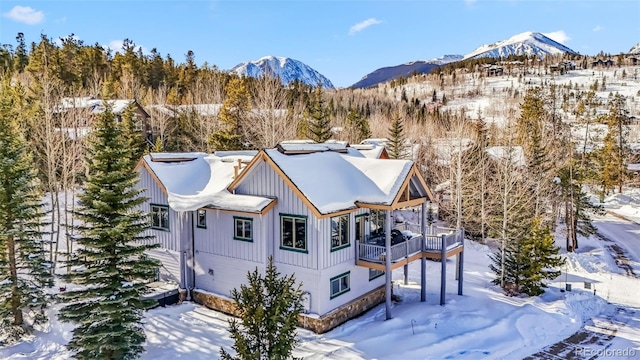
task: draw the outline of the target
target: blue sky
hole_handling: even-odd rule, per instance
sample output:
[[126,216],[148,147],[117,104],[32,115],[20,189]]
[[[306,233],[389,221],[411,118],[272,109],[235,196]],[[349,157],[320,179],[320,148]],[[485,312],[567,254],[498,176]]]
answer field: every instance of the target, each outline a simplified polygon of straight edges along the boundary
[[349,86],[374,69],[422,59],[431,59],[447,54],[467,54],[482,44],[492,43],[526,31],[556,34],[551,37],[582,54],[595,54],[601,51],[614,54],[627,51],[640,41],[640,1],[636,0],[562,0],[550,1],[492,0],[376,1],[354,0],[284,0],[276,1],[188,0],[34,1],[18,1],[2,0],[0,4],[0,43],[15,43],[16,33],[23,32],[28,42],[37,41],[41,33],[55,39],[73,34],[86,43],[116,46],[127,37],[147,51],[155,47],[163,56],[169,53],[177,61],[182,62],[187,51],[193,49],[197,63],[207,62],[222,69],[228,69],[239,63],[269,55],[290,57],[302,61],[326,76],[337,86]]

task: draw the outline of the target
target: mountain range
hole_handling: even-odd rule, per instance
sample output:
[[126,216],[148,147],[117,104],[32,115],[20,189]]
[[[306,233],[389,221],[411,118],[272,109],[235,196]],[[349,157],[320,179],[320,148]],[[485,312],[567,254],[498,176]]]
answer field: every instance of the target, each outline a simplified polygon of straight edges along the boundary
[[280,78],[283,84],[286,85],[297,80],[309,85],[315,86],[319,84],[324,88],[334,89],[334,87],[330,80],[309,66],[300,61],[284,57],[266,56],[257,60],[244,62],[233,67],[230,72],[240,76],[259,77],[268,74]]
[[[486,57],[498,58],[513,55],[522,55],[535,56],[542,58],[548,55],[556,55],[565,53],[574,54],[579,54],[566,46],[549,38],[541,33],[528,31],[494,43],[480,46],[466,55],[446,55],[440,58],[429,60],[418,60],[398,65],[379,68],[364,76],[357,82],[350,87],[355,88],[366,88],[401,77],[407,77],[413,74],[425,74],[442,65],[456,61]],[[288,84],[295,80],[314,86],[320,84],[325,88],[333,89],[334,87],[330,80],[309,66],[297,60],[284,57],[266,56],[260,59],[239,64],[232,68],[229,72],[244,76],[259,77],[265,74],[271,74],[280,78],[283,84]],[[629,50],[629,54],[640,54],[640,42]]]
[[487,45],[481,45],[473,51],[464,56],[463,60],[485,57],[495,57],[493,58],[507,57],[511,55],[521,55],[536,56],[540,58],[550,55],[557,55],[565,53],[572,54],[578,53],[540,33],[534,32],[526,32],[510,37],[512,38]]

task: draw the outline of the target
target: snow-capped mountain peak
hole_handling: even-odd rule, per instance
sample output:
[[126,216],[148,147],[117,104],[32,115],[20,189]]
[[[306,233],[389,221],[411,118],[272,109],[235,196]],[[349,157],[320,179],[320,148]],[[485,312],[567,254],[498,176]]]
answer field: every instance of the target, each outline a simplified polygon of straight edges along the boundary
[[334,88],[332,82],[317,71],[300,61],[285,57],[266,56],[257,60],[245,62],[237,65],[229,71],[242,76],[259,77],[268,74],[279,77],[285,85],[297,80],[309,85],[314,86],[320,84],[325,88]]
[[577,54],[575,51],[559,43],[540,33],[528,31],[520,34],[515,35],[508,39],[487,45],[482,45],[470,53],[464,56],[464,59],[468,59],[484,57],[506,57],[510,55],[526,55],[542,57],[548,55],[552,55],[566,53]]
[[640,55],[640,42],[630,49],[629,54],[636,54]]

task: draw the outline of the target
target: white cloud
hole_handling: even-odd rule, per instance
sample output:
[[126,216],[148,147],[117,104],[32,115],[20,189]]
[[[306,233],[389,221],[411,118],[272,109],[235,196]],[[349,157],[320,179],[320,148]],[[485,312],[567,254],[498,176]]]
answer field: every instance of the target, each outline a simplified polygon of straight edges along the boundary
[[568,36],[563,30],[561,30],[548,33],[546,33],[542,34],[553,40],[559,43],[564,44],[572,39]]
[[113,40],[109,42],[110,43],[106,46],[115,52],[122,51],[123,43],[123,41],[121,40]]
[[57,23],[66,23],[67,19],[66,16],[63,16],[63,17],[55,19],[54,22]]
[[1,15],[6,18],[19,22],[31,25],[37,24],[43,21],[45,17],[43,11],[37,11],[30,7],[26,6],[22,6],[16,5],[11,10]]
[[599,25],[597,25],[597,26],[593,28],[593,32],[597,32],[604,29],[603,28],[603,27]]
[[353,35],[371,26],[382,23],[383,22],[375,18],[370,18],[368,19],[363,21],[359,23],[352,26],[349,31],[349,35]]

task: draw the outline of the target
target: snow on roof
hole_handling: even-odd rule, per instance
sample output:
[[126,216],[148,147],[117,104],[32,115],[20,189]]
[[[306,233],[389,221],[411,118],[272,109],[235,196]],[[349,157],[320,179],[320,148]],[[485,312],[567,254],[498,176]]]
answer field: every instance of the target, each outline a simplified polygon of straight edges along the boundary
[[358,150],[364,157],[374,159],[379,159],[383,150],[385,149],[385,147],[381,145],[369,144],[353,144],[355,145],[351,145],[354,149]]
[[385,138],[371,138],[369,139],[365,139],[361,141],[361,144],[366,144],[381,145],[385,145],[389,140]]
[[[256,152],[252,151],[244,152],[238,151],[236,152],[220,152],[220,154],[192,153],[152,153],[143,157],[144,160],[167,190],[169,206],[176,211],[192,211],[202,207],[251,212],[258,212],[265,208],[273,199],[257,196],[231,194],[226,189],[233,179],[235,172],[234,168],[239,161],[247,163],[255,156]],[[167,161],[172,159],[185,159],[182,161]],[[153,161],[153,159],[161,159],[161,161]]]
[[628,164],[627,167],[628,170],[631,171],[640,171],[640,164]]
[[276,149],[267,149],[265,152],[317,209],[320,213],[325,214],[356,207],[356,202],[390,205],[399,191],[412,166],[412,162],[407,160],[382,160],[360,157],[329,151],[295,155],[284,155]]
[[[59,107],[60,111],[71,109],[76,109],[87,108],[94,114],[98,114],[104,112],[105,108],[102,99],[95,99],[91,97],[85,97],[71,98],[67,97],[62,99]],[[112,112],[115,114],[121,114],[127,107],[136,101],[132,99],[118,99],[116,100],[106,100],[108,104],[112,107]]]
[[346,152],[348,144],[338,143],[284,143],[286,144],[279,143],[278,148],[285,152],[295,153],[302,152],[314,152],[335,151],[339,151]]

